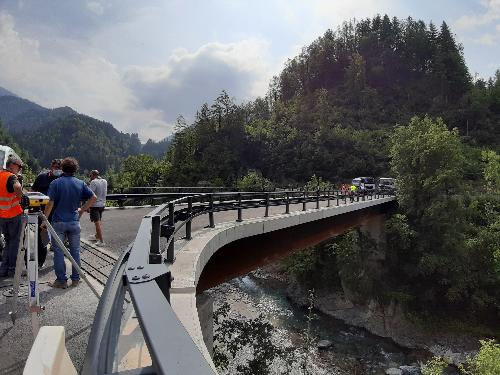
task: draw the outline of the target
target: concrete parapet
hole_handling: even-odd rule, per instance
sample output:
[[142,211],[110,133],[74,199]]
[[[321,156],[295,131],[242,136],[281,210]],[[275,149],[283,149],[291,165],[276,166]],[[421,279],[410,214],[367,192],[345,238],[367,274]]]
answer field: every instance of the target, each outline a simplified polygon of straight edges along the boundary
[[70,358],[65,345],[65,329],[61,326],[45,326],[41,327],[32,347],[24,368],[23,375],[76,375],[77,372]]

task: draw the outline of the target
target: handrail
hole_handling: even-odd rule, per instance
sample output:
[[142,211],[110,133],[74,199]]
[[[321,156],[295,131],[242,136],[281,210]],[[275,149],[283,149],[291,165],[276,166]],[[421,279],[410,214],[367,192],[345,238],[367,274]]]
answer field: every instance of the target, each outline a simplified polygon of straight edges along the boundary
[[[285,213],[289,213],[290,204],[303,204],[303,210],[307,209],[307,203],[315,202],[314,208],[319,209],[321,201],[327,201],[328,208],[333,201],[339,207],[341,199],[347,205],[347,200],[356,201],[384,197],[389,194],[366,194],[350,196],[344,192],[330,190],[326,191],[233,192],[205,193],[180,197],[158,207],[143,218],[134,243],[124,252],[114,267],[100,301],[91,333],[82,373],[84,375],[103,375],[112,373],[112,356],[117,342],[125,293],[129,292],[142,332],[152,360],[152,366],[148,369],[148,373],[157,374],[214,374],[213,370],[176,316],[170,305],[170,288],[172,277],[169,268],[174,259],[174,237],[182,228],[186,227],[186,239],[191,239],[191,221],[196,217],[209,214],[209,227],[215,227],[213,213],[228,210],[237,210],[239,221],[243,220],[241,211],[247,208],[266,207],[265,216],[269,215],[269,206],[286,206]],[[161,251],[159,237],[167,238],[166,245]]]

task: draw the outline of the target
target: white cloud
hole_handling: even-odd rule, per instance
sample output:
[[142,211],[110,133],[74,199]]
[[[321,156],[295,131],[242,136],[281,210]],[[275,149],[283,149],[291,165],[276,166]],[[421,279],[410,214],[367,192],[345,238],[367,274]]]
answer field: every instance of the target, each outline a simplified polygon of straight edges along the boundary
[[[60,51],[68,50],[72,53],[45,54],[37,39],[25,37],[16,31],[13,17],[5,13],[0,13],[0,86],[4,86],[19,95],[47,107],[70,106],[80,112],[112,123],[117,129],[127,132],[138,132],[142,140],[149,138],[160,139],[172,132],[172,124],[179,113],[191,119],[202,103],[212,101],[223,89],[239,100],[246,100],[265,93],[270,76],[264,57],[267,52],[267,43],[262,40],[247,40],[230,44],[212,43],[206,44],[194,52],[178,49],[171,55],[165,66],[121,68],[96,53],[90,48],[75,49],[73,44]],[[57,40],[63,46],[74,41]]]
[[473,40],[476,43],[483,45],[490,46],[494,46],[496,43],[497,36],[487,33],[480,36],[480,37]]
[[459,18],[455,23],[455,28],[462,30],[474,29],[479,27],[488,25],[499,20],[500,20],[500,0],[487,0],[481,2],[485,10],[483,13],[472,15],[465,15]]
[[19,95],[49,108],[68,105],[78,111],[113,123],[119,130],[127,132],[139,132],[143,139],[150,137],[157,139],[164,137],[169,133],[153,131],[147,127],[151,123],[163,122],[167,130],[168,124],[162,120],[162,116],[159,111],[136,108],[136,100],[132,92],[123,85],[121,74],[118,67],[106,60],[87,51],[64,56],[58,56],[44,57],[40,52],[40,44],[36,40],[24,37],[15,30],[13,17],[5,13],[0,13],[0,85],[7,87],[12,91]]
[[265,93],[271,75],[271,71],[265,61],[268,45],[265,41],[253,39],[234,43],[208,43],[192,53],[182,49],[176,49],[163,67],[136,67],[128,69],[125,74],[125,81],[127,85],[137,96],[140,107],[161,110],[166,121],[173,122],[180,113],[190,119],[205,101],[209,103],[224,90],[239,100],[248,100]]
[[97,15],[102,16],[104,13],[104,8],[102,4],[96,1],[88,1],[86,5],[89,10]]

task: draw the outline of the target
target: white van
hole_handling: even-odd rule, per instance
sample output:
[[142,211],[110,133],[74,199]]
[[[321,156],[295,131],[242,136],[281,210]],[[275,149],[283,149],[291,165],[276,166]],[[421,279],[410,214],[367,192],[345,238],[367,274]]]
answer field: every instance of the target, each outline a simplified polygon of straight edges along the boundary
[[16,157],[21,160],[21,159],[13,149],[7,146],[0,145],[0,160],[2,164],[2,168],[4,168],[5,170],[6,164],[7,159],[12,156]]
[[352,180],[352,185],[354,185],[361,191],[367,191],[367,192],[376,190],[375,189],[375,179],[371,177],[357,177]]

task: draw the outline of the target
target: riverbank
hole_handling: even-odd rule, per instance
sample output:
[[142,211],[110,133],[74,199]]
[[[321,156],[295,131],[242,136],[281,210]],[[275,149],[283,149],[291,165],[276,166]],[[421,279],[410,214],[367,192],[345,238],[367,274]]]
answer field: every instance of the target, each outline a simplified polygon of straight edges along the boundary
[[[292,360],[283,368],[283,362],[277,361],[271,368],[270,374],[294,374],[385,375],[388,369],[398,370],[403,367],[414,371],[404,373],[418,374],[419,364],[426,361],[432,356],[428,352],[418,349],[409,349],[396,344],[390,339],[374,335],[362,328],[347,324],[338,319],[315,310],[310,315],[306,307],[305,309],[286,297],[287,283],[265,270],[259,270],[221,285],[209,292],[214,299],[214,311],[227,302],[230,306],[230,319],[235,320],[233,327],[252,326],[248,322],[261,316],[274,327],[272,331],[272,341],[281,348],[293,351]],[[238,373],[237,366],[246,364],[252,358],[251,351],[246,347],[231,358],[229,367],[219,373],[224,374]],[[307,373],[302,369],[302,365],[307,358]],[[215,324],[213,332],[217,333],[220,328]],[[219,344],[231,346],[232,338],[228,342]],[[246,336],[238,331],[237,336]],[[233,336],[237,330],[231,330]],[[263,347],[261,342],[258,346]]]
[[[363,328],[375,335],[382,337],[389,338],[402,347],[424,350],[436,356],[442,356],[451,364],[457,365],[463,362],[467,357],[475,354],[479,348],[479,339],[484,338],[477,335],[449,331],[435,327],[426,326],[408,316],[400,305],[392,303],[387,306],[382,306],[373,300],[365,305],[357,305],[350,301],[343,293],[325,289],[315,291],[313,302],[314,308],[327,315],[340,320],[349,325]],[[309,306],[309,291],[294,279],[283,273],[279,263],[256,271],[253,275],[259,283],[272,284],[277,282],[286,286],[286,296],[295,304],[304,307]]]

